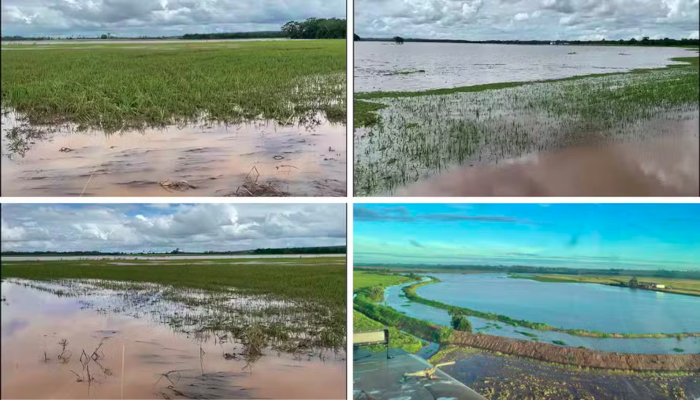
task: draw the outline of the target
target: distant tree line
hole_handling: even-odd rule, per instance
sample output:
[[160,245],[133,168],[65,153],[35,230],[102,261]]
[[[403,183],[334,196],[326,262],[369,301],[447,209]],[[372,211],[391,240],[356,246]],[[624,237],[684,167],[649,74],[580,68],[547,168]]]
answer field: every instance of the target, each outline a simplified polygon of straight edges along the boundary
[[199,33],[182,35],[180,38],[184,40],[200,40],[223,39],[244,39],[267,38],[285,38],[289,36],[283,31],[259,31],[257,32],[243,32],[221,33]]
[[288,22],[281,28],[287,37],[294,39],[342,39],[346,38],[346,33],[347,25],[345,19],[333,18],[328,19],[316,18],[310,18],[302,22],[292,21]]
[[235,255],[258,254],[346,254],[346,246],[323,246],[321,247],[272,248],[267,248],[236,251],[216,251],[190,252],[182,251],[178,248],[168,252],[164,251],[120,252],[84,251],[68,251],[64,252],[58,251],[36,251],[32,252],[12,251],[3,251],[0,256],[117,256],[140,255],[166,254],[197,255]]
[[467,265],[424,265],[382,264],[367,264],[355,263],[355,269],[360,270],[374,270],[379,268],[383,271],[389,271],[396,268],[415,271],[446,270],[472,270],[490,272],[515,273],[542,274],[592,275],[621,276],[652,277],[665,278],[690,279],[700,279],[700,271],[649,270],[615,269],[588,269],[578,268],[556,267],[514,266]]
[[451,43],[471,43],[494,44],[548,45],[552,44],[561,45],[615,45],[638,46],[696,46],[700,45],[700,39],[693,39],[689,38],[677,39],[666,38],[660,39],[652,39],[645,37],[640,40],[634,38],[627,40],[602,40],[592,41],[570,40],[486,40],[479,41],[467,40],[435,39],[407,38],[402,38],[398,36],[391,38],[361,38],[355,34],[354,40],[371,41],[392,41],[397,43],[410,42]]

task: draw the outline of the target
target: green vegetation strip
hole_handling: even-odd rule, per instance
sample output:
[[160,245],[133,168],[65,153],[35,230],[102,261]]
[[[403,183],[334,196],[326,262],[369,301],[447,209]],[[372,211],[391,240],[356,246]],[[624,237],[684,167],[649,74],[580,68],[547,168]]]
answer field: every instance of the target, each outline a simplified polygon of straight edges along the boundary
[[[509,278],[520,279],[528,279],[548,283],[587,283],[626,287],[629,287],[629,282],[635,277],[622,275],[607,276],[585,275],[509,275]],[[700,281],[695,279],[673,279],[658,277],[640,278],[640,282],[646,280],[659,284],[663,284],[667,287],[663,289],[652,289],[656,291],[695,296],[700,296]]]
[[313,40],[309,41],[277,41],[165,44],[117,44],[70,46],[56,45],[1,51],[2,108],[19,111],[33,124],[75,123],[80,128],[99,128],[108,132],[187,122],[209,121],[235,123],[265,119],[288,123],[300,122],[322,112],[332,122],[345,122],[346,76],[345,40]]
[[[391,348],[399,348],[410,353],[415,353],[422,349],[423,345],[422,341],[408,334],[402,332],[394,327],[388,327],[389,331],[389,342]],[[380,330],[385,328],[385,325],[379,322],[373,320],[361,313],[353,310],[353,332],[362,332]],[[366,346],[370,351],[377,352],[385,351],[384,345],[372,345],[370,346]]]
[[354,310],[363,314],[367,317],[388,327],[393,327],[411,334],[423,340],[441,343],[447,343],[455,330],[445,327],[441,327],[423,320],[410,317],[398,312],[392,308],[375,303],[373,299],[367,295],[373,288],[365,288],[357,292],[353,303]]
[[[75,261],[7,262],[3,260],[0,270],[0,278],[19,278],[42,281],[66,279],[95,279],[134,282],[149,282],[185,288],[194,288],[215,291],[225,291],[233,287],[240,290],[248,290],[255,294],[266,294],[281,298],[308,300],[322,302],[329,307],[344,308],[346,303],[346,265],[337,265],[338,257],[314,259],[313,265],[308,265],[307,259],[275,259],[273,263],[266,259],[253,259],[261,264],[230,264],[225,261],[240,262],[240,259],[223,260],[219,259],[205,260],[175,260],[156,263],[143,260],[136,262],[129,260],[91,261],[85,260]],[[300,265],[288,264],[277,264],[281,261],[293,261]],[[120,263],[129,265],[115,265]]]
[[490,320],[498,321],[513,326],[526,328],[543,331],[555,331],[577,336],[601,338],[669,338],[700,337],[700,333],[661,333],[647,334],[625,333],[611,333],[578,329],[566,329],[553,327],[546,324],[513,318],[495,313],[486,313],[462,307],[454,306],[433,300],[428,299],[418,296],[415,292],[417,288],[430,284],[440,282],[437,278],[431,277],[431,281],[420,282],[403,288],[403,292],[409,300],[436,308],[443,309],[451,313],[457,313],[469,316]]

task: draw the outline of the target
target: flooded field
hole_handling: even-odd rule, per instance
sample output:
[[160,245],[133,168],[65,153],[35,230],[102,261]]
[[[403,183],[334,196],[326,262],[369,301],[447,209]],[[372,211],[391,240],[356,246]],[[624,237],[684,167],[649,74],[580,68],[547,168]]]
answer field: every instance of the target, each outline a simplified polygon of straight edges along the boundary
[[[557,327],[593,330],[615,333],[662,333],[697,332],[700,321],[694,317],[694,310],[699,301],[697,297],[650,292],[637,294],[642,298],[638,304],[635,295],[628,289],[586,284],[546,284],[540,285],[522,284],[520,279],[494,278],[492,274],[465,275],[449,274],[437,274],[447,280],[454,278],[454,282],[440,287],[441,283],[424,286],[418,291],[427,298],[432,298],[422,292],[426,290],[443,294],[449,299],[439,297],[444,302],[485,312],[495,312],[514,318],[547,323]],[[700,354],[700,337],[639,338],[603,338],[579,336],[561,332],[540,330],[510,325],[496,321],[470,316],[469,320],[475,332],[526,340],[530,340],[601,351],[640,354]],[[408,300],[403,295],[402,288],[409,285],[400,285],[387,288],[385,292],[386,304],[405,315],[449,327],[451,318],[447,311]],[[455,295],[455,284],[463,294],[463,287],[474,288],[475,295],[467,298]],[[637,309],[647,310],[647,306],[651,308],[643,319],[630,319],[620,316],[634,314]],[[526,303],[518,296],[527,292]],[[509,290],[508,284],[516,286],[519,290]],[[554,291],[542,289],[550,286]]]
[[396,91],[415,91],[506,82],[554,79],[597,73],[624,72],[639,68],[656,68],[675,63],[670,58],[687,56],[687,52],[680,48],[653,48],[606,46],[559,46],[439,43],[421,43],[409,42],[399,46],[389,42],[371,42],[355,41],[354,46],[354,57],[355,61],[354,76],[355,92]]
[[496,195],[537,196],[626,195],[697,195],[699,186],[698,168],[698,112],[697,67],[686,66],[641,73],[621,74],[480,90],[459,90],[430,93],[367,94],[360,102],[376,108],[377,120],[355,130],[355,193],[362,196],[375,195],[467,196]]
[[92,279],[65,279],[46,281],[5,278],[2,283],[2,398],[344,398],[346,387],[345,327],[335,323],[335,308],[315,301],[282,299],[272,295],[255,294],[232,287],[224,291],[179,288],[161,284]]
[[45,130],[38,130],[19,121],[17,113],[8,113],[2,116],[2,196],[251,196],[260,195],[283,196],[343,196],[346,191],[346,125],[330,123],[321,114],[307,121],[285,125],[271,121],[229,125],[214,123],[131,130],[107,134],[98,130],[78,131],[74,125],[54,126]]
[[438,363],[450,361],[457,361],[454,365],[443,367],[444,371],[491,400],[541,399],[556,400],[591,399],[602,400],[625,399],[674,400],[696,399],[700,394],[700,375],[693,373],[643,373],[584,370],[539,362],[522,358],[505,356],[475,349],[453,348],[438,354],[430,362]]
[[346,192],[345,71],[345,42],[337,40],[271,41],[209,41],[111,42],[4,46],[2,53],[2,168],[3,196],[344,196]]

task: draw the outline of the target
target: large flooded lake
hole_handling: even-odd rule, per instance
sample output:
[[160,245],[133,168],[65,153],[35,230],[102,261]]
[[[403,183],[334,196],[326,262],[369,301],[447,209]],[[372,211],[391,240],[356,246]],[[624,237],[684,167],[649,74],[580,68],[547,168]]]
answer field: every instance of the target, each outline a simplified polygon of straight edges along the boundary
[[[594,284],[564,283],[546,283],[523,279],[514,279],[502,274],[432,274],[443,282],[426,285],[416,290],[417,294],[424,298],[479,311],[496,313],[513,318],[543,323],[559,328],[621,333],[700,333],[700,298],[691,296],[630,289]],[[700,353],[700,338],[673,338],[633,339],[627,338],[605,339],[576,336],[558,332],[533,330],[469,316],[475,332],[524,339],[532,338],[521,332],[533,335],[541,341],[561,341],[570,346],[582,346],[595,350],[635,353],[675,353],[674,348],[680,348],[685,353]],[[402,296],[401,288],[406,285],[392,286],[385,291],[388,305],[409,316],[448,326],[451,321],[447,311],[408,301]]]
[[320,333],[327,317],[322,306],[309,303],[277,300],[267,296],[253,296],[238,292],[211,293],[199,290],[176,289],[156,284],[90,280],[50,282],[10,279],[2,282],[2,398],[337,398],[344,398],[346,391],[346,361],[343,338]]
[[587,74],[625,72],[635,69],[663,67],[676,62],[668,61],[674,57],[688,57],[689,53],[681,48],[617,46],[519,45],[449,43],[420,43],[410,42],[400,45],[389,42],[370,42],[356,41],[354,48],[354,76],[355,92],[392,91],[416,91],[505,82],[555,79]]

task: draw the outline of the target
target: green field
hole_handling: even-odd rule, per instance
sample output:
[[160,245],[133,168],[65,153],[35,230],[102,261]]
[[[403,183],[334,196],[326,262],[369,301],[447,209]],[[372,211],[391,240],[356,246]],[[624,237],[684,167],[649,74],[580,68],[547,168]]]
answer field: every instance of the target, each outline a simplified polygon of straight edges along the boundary
[[[517,278],[530,279],[542,282],[560,283],[582,283],[609,284],[616,285],[622,283],[627,283],[634,277],[630,276],[599,276],[593,275],[589,276],[567,275],[547,275],[517,276],[511,275],[510,278]],[[642,277],[637,279],[641,282],[647,281],[666,285],[668,289],[658,290],[665,292],[700,296],[700,281],[691,279],[675,279],[651,277]]]
[[[399,348],[411,353],[414,353],[420,350],[423,346],[423,342],[420,340],[410,335],[404,333],[393,327],[389,327],[389,342],[391,348]],[[369,318],[360,312],[353,311],[353,332],[361,332],[385,329],[385,325]],[[373,345],[371,346],[366,346],[372,351],[377,352],[386,350],[384,345]]]
[[459,165],[492,164],[533,153],[559,150],[571,146],[596,144],[649,138],[656,134],[657,130],[645,128],[639,121],[681,121],[698,112],[698,57],[683,57],[672,60],[684,63],[664,68],[637,70],[630,73],[589,75],[548,81],[510,82],[413,92],[374,92],[356,94],[355,125],[365,128],[356,132],[354,142],[355,194],[363,196],[389,192]]
[[376,286],[384,288],[415,280],[404,276],[387,274],[382,274],[359,271],[353,271],[353,291],[356,292],[362,289]]
[[345,122],[346,76],[345,40],[290,41],[209,42],[146,44],[3,45],[1,57],[2,87],[2,108],[18,110],[33,124],[75,123],[80,128],[98,128],[108,131],[200,121],[235,123],[253,120],[267,119],[287,123],[302,122],[320,113],[332,122]]
[[[327,305],[344,310],[346,302],[346,275],[345,258],[337,257],[326,258],[285,258],[268,259],[260,258],[238,259],[184,260],[167,260],[157,264],[150,263],[146,260],[99,260],[43,261],[38,262],[22,261],[14,262],[3,259],[0,269],[0,278],[19,278],[42,281],[70,279],[97,279],[111,281],[140,282],[150,282],[181,288],[203,289],[210,291],[224,291],[231,287],[249,291],[254,294],[268,294],[279,298],[300,299],[321,302]],[[240,264],[247,261],[255,261],[261,264]],[[282,264],[284,262],[292,262],[300,265]]]

